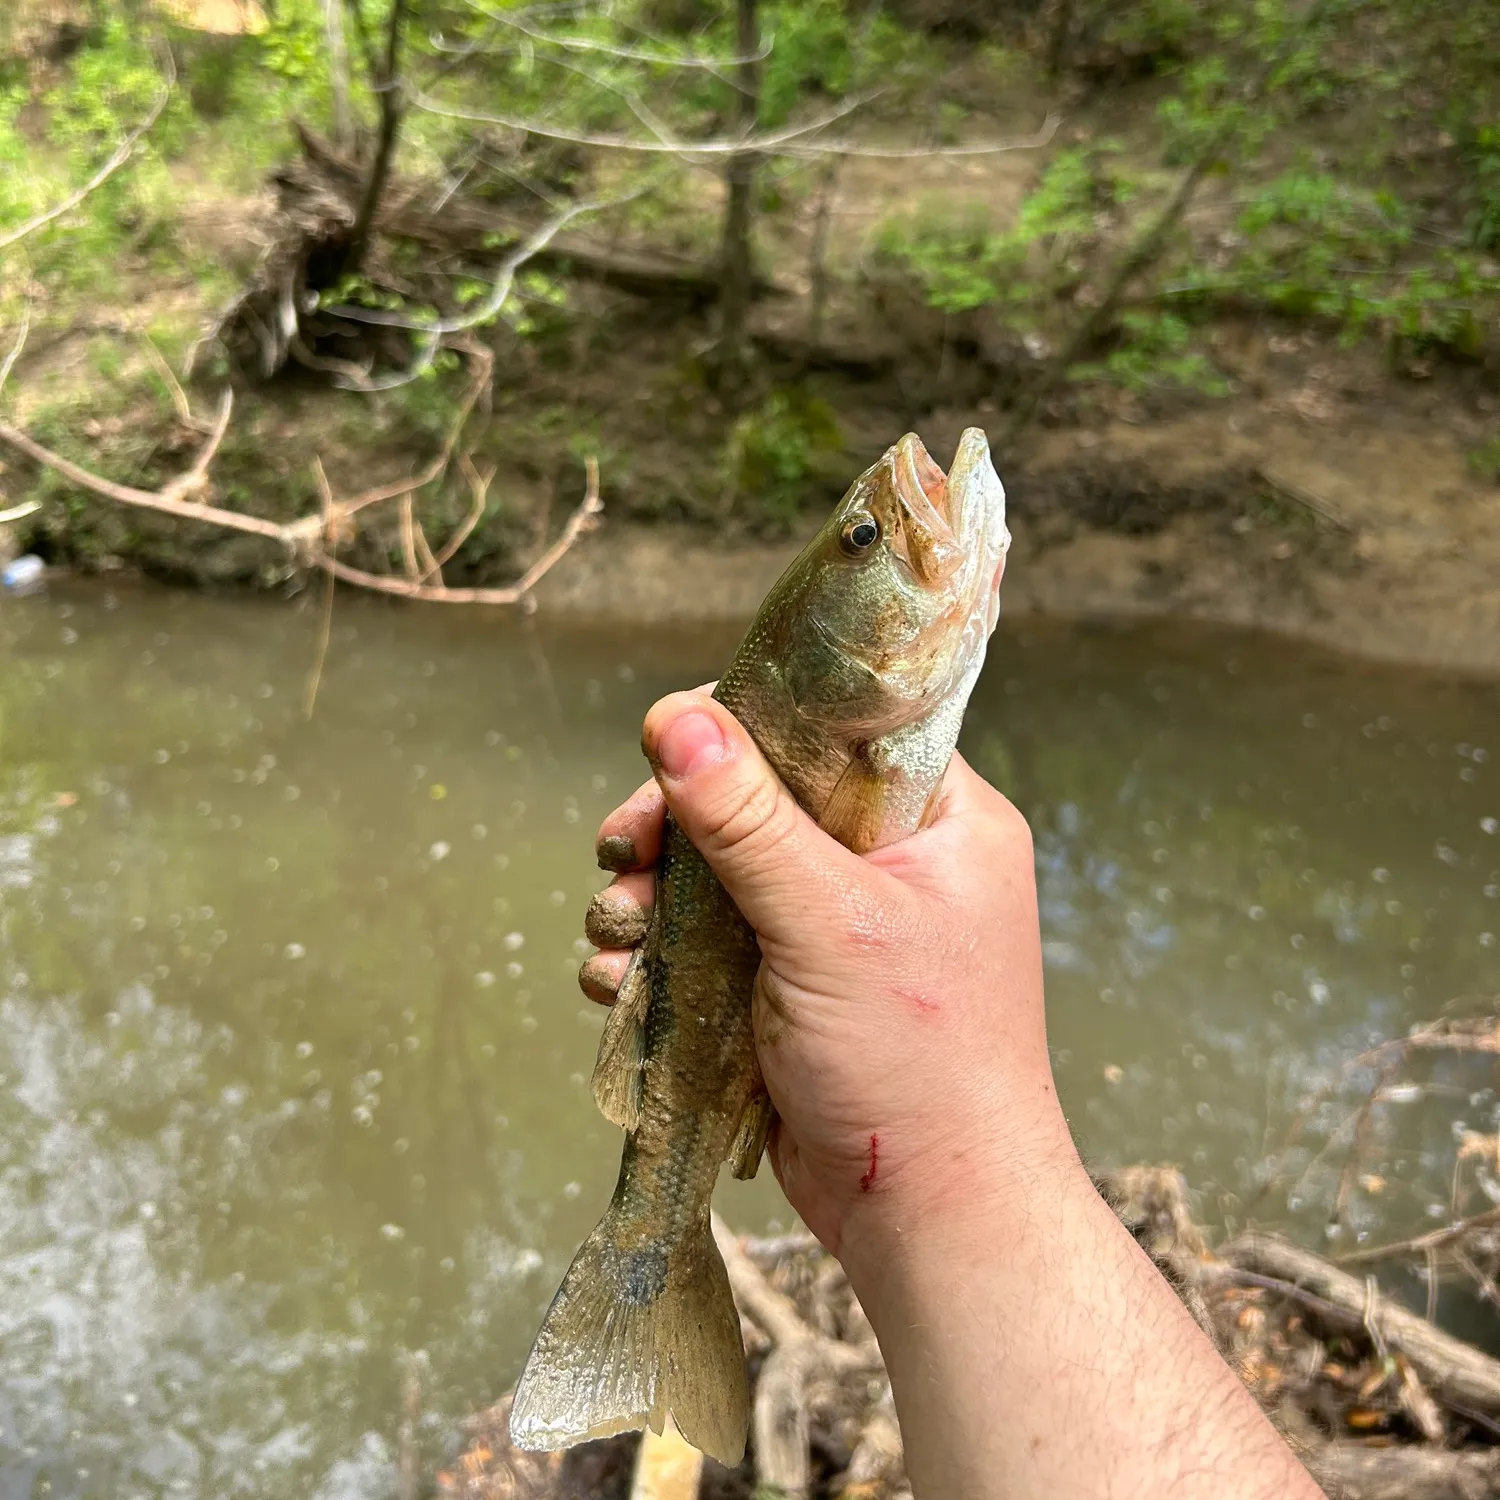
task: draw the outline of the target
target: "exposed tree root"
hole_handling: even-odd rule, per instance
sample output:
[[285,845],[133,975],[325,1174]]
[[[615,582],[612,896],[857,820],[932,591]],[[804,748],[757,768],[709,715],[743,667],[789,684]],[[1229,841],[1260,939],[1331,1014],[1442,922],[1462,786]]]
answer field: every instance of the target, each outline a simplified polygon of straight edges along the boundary
[[[1137,1166],[1100,1178],[1099,1187],[1330,1496],[1351,1500],[1470,1500],[1500,1492],[1500,1362],[1433,1326],[1318,1254],[1271,1235],[1241,1235],[1213,1253],[1189,1212],[1187,1190],[1175,1168]],[[696,1490],[661,1500],[742,1500],[766,1493],[820,1500],[910,1500],[894,1406],[872,1332],[839,1267],[808,1235],[739,1239],[715,1224],[742,1320],[755,1393],[751,1440],[745,1463],[733,1473],[708,1464]],[[506,1436],[507,1399],[471,1420],[469,1448],[437,1477],[437,1493],[454,1500],[630,1500],[638,1438],[626,1436],[546,1457],[512,1451]]]

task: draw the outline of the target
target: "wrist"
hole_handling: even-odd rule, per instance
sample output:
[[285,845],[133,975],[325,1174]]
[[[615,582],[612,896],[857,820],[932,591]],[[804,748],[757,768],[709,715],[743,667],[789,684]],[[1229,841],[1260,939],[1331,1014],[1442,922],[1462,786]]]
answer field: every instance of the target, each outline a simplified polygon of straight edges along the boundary
[[934,1266],[953,1267],[991,1261],[1004,1242],[1052,1236],[1058,1212],[1098,1197],[1076,1148],[1048,1077],[1026,1108],[1013,1098],[1001,1109],[973,1116],[965,1130],[901,1160],[899,1136],[886,1138],[887,1162],[876,1158],[875,1181],[846,1209],[840,1231],[839,1254],[855,1291],[874,1319],[873,1303],[898,1295],[908,1282],[926,1277]]

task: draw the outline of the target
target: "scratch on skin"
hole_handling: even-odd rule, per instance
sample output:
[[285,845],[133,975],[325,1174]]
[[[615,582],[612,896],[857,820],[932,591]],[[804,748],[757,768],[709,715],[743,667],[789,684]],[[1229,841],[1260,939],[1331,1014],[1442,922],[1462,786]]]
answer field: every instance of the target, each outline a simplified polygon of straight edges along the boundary
[[904,989],[896,991],[900,998],[909,1002],[922,1014],[927,1015],[935,1014],[940,1009],[937,1001],[918,991]]
[[869,1140],[869,1166],[867,1172],[861,1176],[859,1187],[862,1192],[869,1192],[875,1182],[878,1168],[879,1139],[877,1134],[872,1133]]

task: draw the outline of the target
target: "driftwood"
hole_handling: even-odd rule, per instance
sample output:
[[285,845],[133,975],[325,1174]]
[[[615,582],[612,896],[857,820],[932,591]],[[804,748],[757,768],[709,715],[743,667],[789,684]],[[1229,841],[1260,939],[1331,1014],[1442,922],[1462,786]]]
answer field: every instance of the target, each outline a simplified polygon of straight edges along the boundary
[[[509,606],[528,601],[532,588],[582,536],[596,526],[602,510],[596,460],[586,459],[587,490],[556,539],[514,583],[500,587],[449,587],[441,572],[483,516],[492,475],[481,475],[465,453],[455,459],[470,488],[472,503],[467,517],[434,553],[415,515],[413,494],[442,479],[451,468],[468,416],[490,384],[494,355],[483,344],[464,344],[475,373],[456,410],[438,454],[420,473],[337,499],[317,458],[312,461],[322,500],[319,512],[284,524],[211,504],[211,467],[229,427],[233,406],[232,390],[225,388],[213,423],[194,420],[174,379],[174,396],[192,426],[208,435],[189,469],[151,491],[120,484],[92,472],[43,446],[20,429],[0,420],[0,441],[80,488],[117,503],[261,537],[278,544],[291,567],[321,570],[329,579],[415,601]],[[400,501],[404,574],[379,574],[351,566],[336,555],[340,548],[355,538],[358,513],[391,500]],[[25,335],[25,328],[6,364],[13,363]]]
[[[1098,1187],[1328,1494],[1336,1500],[1471,1500],[1500,1493],[1500,1362],[1431,1325],[1315,1252],[1268,1234],[1243,1234],[1214,1252],[1189,1212],[1187,1186],[1174,1168],[1137,1166],[1099,1178]],[[515,1454],[504,1434],[508,1400],[470,1420],[471,1446],[438,1477],[438,1494],[448,1500],[628,1500],[646,1500],[748,1500],[771,1493],[814,1500],[910,1500],[894,1403],[873,1334],[836,1261],[804,1232],[764,1239],[735,1237],[718,1221],[714,1225],[741,1317],[752,1379],[753,1419],[747,1459],[733,1473],[707,1463],[700,1479],[661,1490],[662,1464],[635,1466],[640,1442],[633,1434],[548,1457]]]
[[1500,1450],[1490,1449],[1471,1452],[1452,1452],[1422,1447],[1370,1446],[1347,1442],[1335,1442],[1324,1445],[1317,1454],[1315,1469],[1319,1481],[1330,1495],[1358,1496],[1360,1500],[1490,1500],[1500,1492]]
[[1220,1254],[1229,1267],[1220,1274],[1231,1279],[1237,1271],[1247,1271],[1310,1294],[1319,1301],[1308,1305],[1329,1323],[1367,1332],[1370,1337],[1409,1359],[1432,1395],[1483,1412],[1500,1413],[1500,1363],[1377,1292],[1372,1283],[1349,1274],[1313,1252],[1275,1235],[1246,1234],[1224,1246]]

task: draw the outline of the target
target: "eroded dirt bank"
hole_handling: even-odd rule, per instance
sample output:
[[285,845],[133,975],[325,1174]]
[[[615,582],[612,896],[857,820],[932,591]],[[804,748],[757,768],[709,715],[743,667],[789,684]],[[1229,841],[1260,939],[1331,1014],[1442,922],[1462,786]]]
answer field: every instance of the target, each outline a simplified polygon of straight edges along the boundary
[[[1416,413],[1346,413],[1336,421],[1309,421],[1265,403],[1206,409],[1149,426],[1118,420],[1088,430],[1058,429],[1041,434],[1022,465],[996,458],[1009,490],[1015,539],[1004,595],[1007,612],[1106,618],[1171,615],[1265,628],[1365,656],[1467,671],[1500,674],[1500,492],[1468,471],[1461,446]],[[811,526],[783,542],[715,541],[698,528],[615,522],[586,540],[537,590],[538,607],[601,616],[688,622],[749,615]],[[961,422],[939,419],[924,435],[940,453]]]

